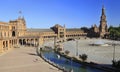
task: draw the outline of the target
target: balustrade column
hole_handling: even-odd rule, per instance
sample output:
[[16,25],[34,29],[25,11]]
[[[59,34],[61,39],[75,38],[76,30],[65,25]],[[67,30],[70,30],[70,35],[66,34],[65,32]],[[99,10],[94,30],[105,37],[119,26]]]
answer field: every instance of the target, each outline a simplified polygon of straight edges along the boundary
[[21,39],[21,45],[23,45],[23,39]]

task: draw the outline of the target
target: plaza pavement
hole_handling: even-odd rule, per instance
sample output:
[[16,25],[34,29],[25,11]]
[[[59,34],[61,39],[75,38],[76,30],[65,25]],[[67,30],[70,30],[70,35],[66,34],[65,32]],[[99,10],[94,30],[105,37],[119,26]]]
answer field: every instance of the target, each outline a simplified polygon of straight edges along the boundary
[[16,48],[4,54],[0,55],[0,72],[63,72],[54,67],[50,65],[44,61],[38,56],[36,54],[36,49],[31,47],[19,47],[21,48]]

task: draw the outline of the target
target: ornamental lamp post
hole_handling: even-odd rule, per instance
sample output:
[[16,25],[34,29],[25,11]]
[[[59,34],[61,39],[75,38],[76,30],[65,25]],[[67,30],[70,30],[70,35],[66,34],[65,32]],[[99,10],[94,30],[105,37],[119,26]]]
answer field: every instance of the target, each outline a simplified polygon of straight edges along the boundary
[[[113,61],[115,61],[115,44],[116,46],[115,42],[114,40],[113,44]],[[115,41],[115,33],[114,35],[114,39]]]
[[113,51],[113,61],[115,61],[115,42],[113,45],[114,50]]
[[76,56],[78,56],[78,40],[76,40]]

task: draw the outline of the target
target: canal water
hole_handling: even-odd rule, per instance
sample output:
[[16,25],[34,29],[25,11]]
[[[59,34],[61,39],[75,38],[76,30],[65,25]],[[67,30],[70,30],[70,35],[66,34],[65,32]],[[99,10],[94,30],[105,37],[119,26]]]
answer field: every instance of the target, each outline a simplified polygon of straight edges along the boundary
[[58,58],[60,57],[57,56],[59,55],[54,52],[54,51],[51,51],[47,52],[43,52],[43,56],[49,60],[53,62],[61,67],[66,69],[68,71],[72,69],[73,71],[74,72],[106,72],[95,68],[94,68],[82,65],[78,63],[74,62],[71,60],[67,59],[63,57]]

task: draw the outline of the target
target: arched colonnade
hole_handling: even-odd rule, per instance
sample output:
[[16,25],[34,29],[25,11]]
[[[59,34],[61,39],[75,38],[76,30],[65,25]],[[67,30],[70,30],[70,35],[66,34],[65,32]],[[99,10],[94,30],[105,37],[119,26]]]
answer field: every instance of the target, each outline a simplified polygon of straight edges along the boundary
[[24,46],[22,45],[27,46],[32,46],[36,47],[39,46],[39,38],[20,38],[18,42],[20,46],[21,45]]

